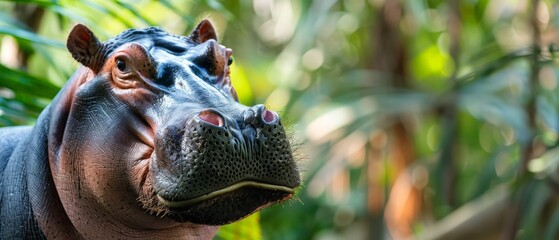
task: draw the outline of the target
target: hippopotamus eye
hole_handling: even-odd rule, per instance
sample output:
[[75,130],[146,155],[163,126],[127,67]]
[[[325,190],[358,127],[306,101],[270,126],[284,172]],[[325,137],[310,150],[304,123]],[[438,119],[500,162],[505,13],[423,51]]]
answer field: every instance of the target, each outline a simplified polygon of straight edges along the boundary
[[127,70],[127,66],[124,60],[120,59],[117,59],[116,61],[116,65],[118,69],[118,70],[123,71],[123,72]]
[[228,60],[228,66],[229,66],[233,63],[233,59],[231,55]]

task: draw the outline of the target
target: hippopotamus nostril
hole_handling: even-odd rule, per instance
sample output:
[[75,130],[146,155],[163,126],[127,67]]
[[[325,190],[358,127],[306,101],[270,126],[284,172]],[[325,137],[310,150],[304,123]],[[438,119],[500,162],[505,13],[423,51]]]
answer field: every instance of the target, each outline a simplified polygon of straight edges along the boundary
[[270,124],[274,122],[277,114],[275,112],[265,109],[262,114],[262,119],[265,123]]
[[255,127],[262,127],[263,125],[270,124],[276,124],[277,120],[279,119],[278,114],[272,111],[268,110],[267,110],[265,106],[261,104],[252,107],[246,110],[243,115],[243,120],[246,124],[250,124],[254,126]]
[[205,109],[200,112],[198,116],[199,116],[200,119],[207,123],[214,125],[214,126],[223,127],[225,123],[224,119],[220,114],[213,110],[209,109]]

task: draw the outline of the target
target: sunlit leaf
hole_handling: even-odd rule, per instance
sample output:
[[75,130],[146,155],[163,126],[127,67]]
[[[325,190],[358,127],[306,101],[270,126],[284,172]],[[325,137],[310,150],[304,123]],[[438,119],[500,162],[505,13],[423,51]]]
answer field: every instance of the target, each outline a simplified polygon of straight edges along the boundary
[[[83,0],[84,2],[87,6],[100,12],[100,13],[108,15],[112,17],[116,20],[123,24],[127,27],[129,28],[133,28],[134,26],[130,20],[124,17],[113,9],[97,2],[89,0]],[[111,2],[105,2],[105,4],[109,4]]]
[[0,81],[0,87],[5,87],[17,92],[22,92],[39,97],[47,98],[51,98],[55,96],[59,89],[59,87],[52,84],[48,80],[33,76],[29,74],[22,71],[12,69],[0,64],[0,72],[2,72],[2,81]]
[[194,23],[194,19],[186,13],[180,11],[178,7],[174,6],[170,1],[166,0],[160,0],[159,2],[164,6],[173,12],[184,20],[186,24],[192,26]]
[[239,239],[252,240],[257,240],[262,239],[262,236],[259,223],[260,219],[260,213],[256,213],[240,221],[220,227],[218,233],[214,239],[217,240],[235,240]]
[[252,89],[245,72],[243,67],[239,64],[234,61],[230,67],[231,69],[231,73],[230,77],[233,85],[238,95],[240,102],[249,105],[253,104],[254,100]]
[[444,78],[450,76],[454,68],[454,64],[450,56],[435,45],[428,47],[417,56],[412,62],[412,66],[417,76],[422,82],[419,84],[423,84],[428,85],[431,89],[436,90],[440,90],[444,89],[445,83]]
[[61,42],[56,40],[49,39],[23,29],[16,28],[5,26],[0,25],[0,34],[3,34],[10,35],[20,40],[23,40],[46,45],[59,48],[64,48],[65,45]]
[[143,21],[146,25],[151,26],[157,25],[145,17],[132,5],[121,1],[116,1],[116,4],[129,11],[134,15]]
[[216,0],[204,0],[205,4],[215,10],[226,16],[229,19],[233,19],[233,14],[226,9],[221,2],[220,2]]

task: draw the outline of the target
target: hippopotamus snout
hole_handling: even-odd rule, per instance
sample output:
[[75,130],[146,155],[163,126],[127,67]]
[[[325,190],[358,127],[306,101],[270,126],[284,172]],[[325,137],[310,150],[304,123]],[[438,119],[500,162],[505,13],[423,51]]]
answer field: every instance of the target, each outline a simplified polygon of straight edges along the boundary
[[[253,199],[257,194],[260,200],[251,207],[262,206],[269,202],[274,202],[291,196],[301,181],[291,152],[289,143],[278,114],[261,105],[230,111],[222,111],[212,108],[202,109],[189,120],[176,122],[166,127],[156,138],[156,146],[163,146],[156,150],[157,161],[153,161],[154,176],[154,188],[162,204],[173,209],[184,209],[182,217],[188,212],[190,213],[209,197],[229,197],[229,193],[239,194],[238,189],[243,188],[241,196],[247,199]],[[242,203],[243,199],[238,199],[239,205],[232,208],[244,209],[251,206]],[[220,209],[219,205],[204,209],[205,214],[212,209]],[[209,224],[221,224],[219,219]],[[193,221],[189,213],[189,220]]]

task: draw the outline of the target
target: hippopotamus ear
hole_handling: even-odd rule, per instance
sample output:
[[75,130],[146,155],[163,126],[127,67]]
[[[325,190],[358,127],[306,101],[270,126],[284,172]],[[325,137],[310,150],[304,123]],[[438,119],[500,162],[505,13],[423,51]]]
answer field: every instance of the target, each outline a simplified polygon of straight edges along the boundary
[[189,37],[197,43],[199,44],[204,42],[210,39],[213,39],[217,41],[217,35],[213,26],[209,20],[207,19],[203,19],[197,26],[190,35]]
[[92,31],[85,26],[81,24],[76,24],[73,28],[70,33],[67,40],[67,47],[73,58],[85,66],[96,72],[100,69],[103,59],[98,59],[99,56],[104,56],[98,52],[102,49],[102,44],[93,33]]

